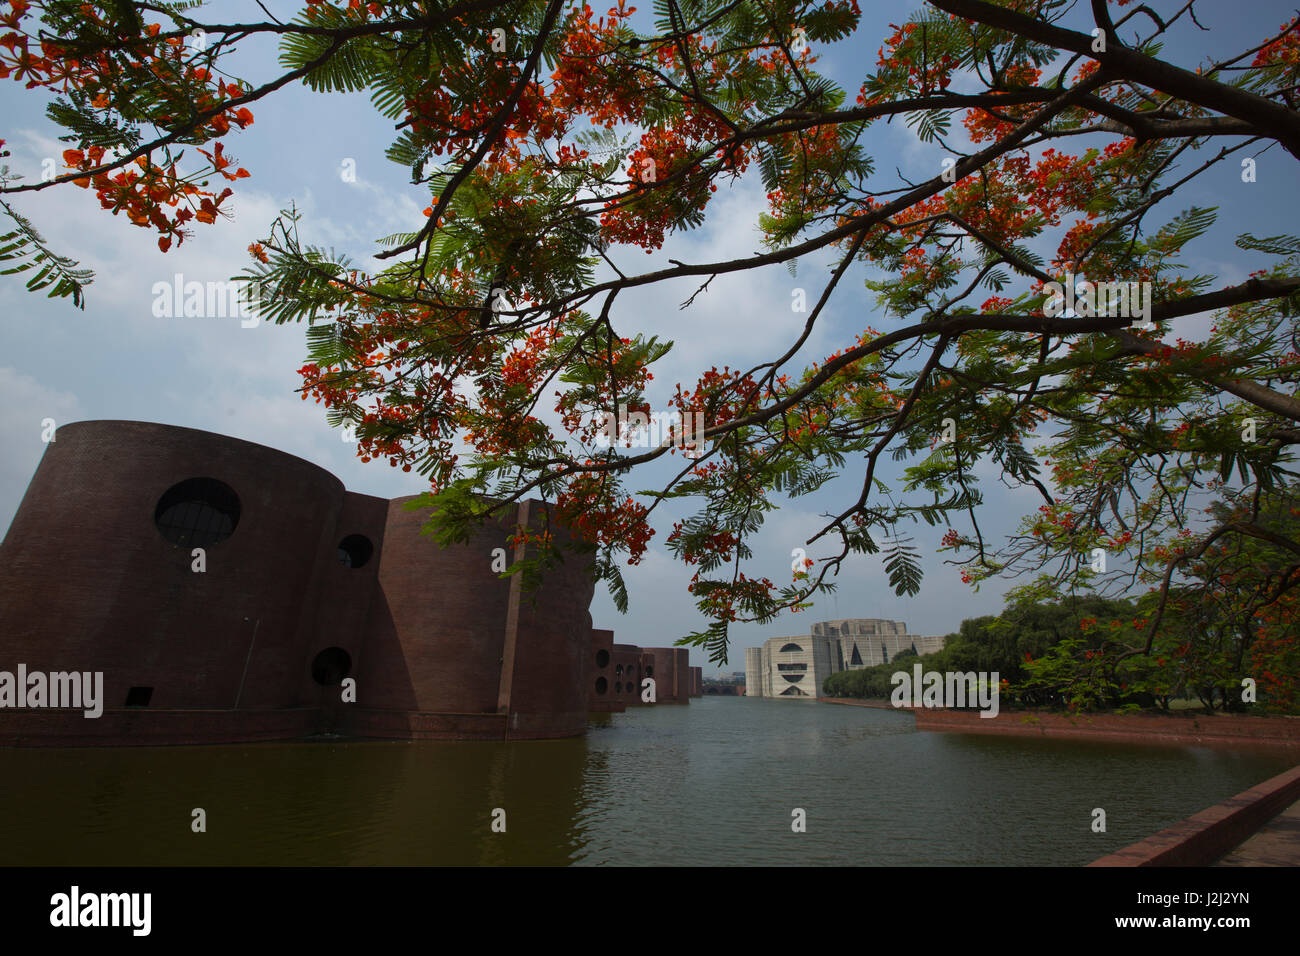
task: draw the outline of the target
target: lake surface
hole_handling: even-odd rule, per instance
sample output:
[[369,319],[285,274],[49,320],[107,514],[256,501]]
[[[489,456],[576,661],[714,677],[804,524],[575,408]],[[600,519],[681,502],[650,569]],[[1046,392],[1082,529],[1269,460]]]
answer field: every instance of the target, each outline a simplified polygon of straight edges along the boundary
[[[1294,753],[919,733],[906,713],[808,702],[706,697],[685,706],[663,705],[595,718],[586,738],[529,742],[317,742],[214,747],[0,751],[0,865],[594,865],[713,864],[1018,865],[1084,864],[1278,774],[1295,763]],[[206,810],[207,833],[191,832],[192,809]],[[1107,833],[1091,832],[1092,810],[1106,810]],[[796,807],[806,812],[806,833],[791,832]],[[495,808],[505,809],[506,833],[492,832]]]

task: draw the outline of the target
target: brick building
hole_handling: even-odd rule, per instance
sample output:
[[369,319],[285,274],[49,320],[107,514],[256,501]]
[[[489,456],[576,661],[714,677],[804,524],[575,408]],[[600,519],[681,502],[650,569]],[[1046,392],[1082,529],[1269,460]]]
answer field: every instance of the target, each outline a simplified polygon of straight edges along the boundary
[[[320,734],[389,738],[550,738],[583,734],[590,710],[618,710],[641,699],[623,687],[654,674],[659,702],[686,702],[693,687],[685,648],[644,649],[612,644],[612,631],[594,631],[588,609],[594,588],[589,565],[573,554],[546,575],[535,599],[493,570],[493,560],[520,524],[537,523],[538,502],[521,502],[506,518],[478,529],[467,544],[442,549],[419,531],[427,513],[403,509],[410,497],[390,500],[349,492],[336,477],[309,462],[257,444],[187,428],[125,420],[66,424],[49,445],[0,549],[0,670],[103,673],[103,716],[87,719],[80,710],[0,706],[0,744],[182,744],[284,739]],[[600,664],[602,653],[623,667],[611,682]]]

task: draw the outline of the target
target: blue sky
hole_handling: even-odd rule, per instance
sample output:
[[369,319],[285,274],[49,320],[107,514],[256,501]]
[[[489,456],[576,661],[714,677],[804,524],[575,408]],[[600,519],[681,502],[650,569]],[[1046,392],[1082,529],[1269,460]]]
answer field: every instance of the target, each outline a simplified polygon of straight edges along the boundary
[[[68,185],[12,199],[57,249],[96,271],[85,311],[26,292],[17,276],[0,279],[0,528],[7,528],[42,454],[41,420],[136,419],[204,429],[279,448],[331,470],[353,491],[393,498],[425,490],[420,478],[380,464],[362,464],[315,404],[295,394],[305,353],[305,325],[242,327],[239,319],[154,317],[152,286],[181,272],[187,281],[221,281],[246,267],[246,245],[262,237],[278,210],[295,202],[303,213],[303,240],[336,249],[367,266],[378,237],[418,227],[429,194],[382,154],[395,136],[392,125],[372,109],[365,95],[319,95],[295,86],[252,106],[256,123],[225,138],[226,150],[253,173],[227,202],[235,219],[195,228],[193,237],[164,256],[154,234],[101,211],[92,193]],[[682,282],[620,295],[615,323],[624,335],[638,330],[675,340],[675,350],[657,369],[651,404],[661,409],[672,385],[714,364],[747,367],[785,349],[804,323],[790,308],[792,289],[803,286],[814,301],[827,271],[823,261],[801,261],[795,278],[783,267],[718,278],[688,312],[677,309],[695,287]],[[915,634],[949,634],[965,618],[998,611],[1006,586],[986,585],[976,594],[932,552],[944,530],[916,527],[917,542],[927,554],[925,581],[917,598],[896,598],[877,559],[857,557],[843,565],[838,595],[821,597],[816,608],[769,624],[734,627],[729,671],[743,669],[743,648],[777,635],[806,633],[813,620],[859,616],[904,620]],[[1232,246],[1232,237],[1245,230],[1268,235],[1291,230],[1297,210],[1295,162],[1276,146],[1260,157],[1256,183],[1242,183],[1235,167],[1213,173],[1155,216],[1158,223],[1191,204],[1219,206],[1221,222],[1183,258],[1191,270],[1218,275],[1226,286],[1267,263]],[[591,605],[595,625],[614,628],[619,642],[664,645],[704,624],[685,588],[692,570],[674,562],[661,544],[681,510],[665,514],[652,549],[639,567],[625,569],[632,607],[621,617],[602,588]],[[720,189],[704,228],[672,238],[652,257],[635,248],[621,252],[621,263],[636,271],[665,266],[669,257],[689,262],[745,256],[758,250],[763,191],[755,170],[740,185]],[[1198,15],[1208,34],[1187,25],[1167,40],[1165,54],[1190,69],[1207,56],[1248,49],[1292,15],[1282,0],[1255,0],[1249,4],[1206,3]],[[845,475],[819,494],[782,505],[753,544],[756,559],[747,573],[788,581],[791,552],[824,524],[819,515],[856,497],[863,463],[850,461]],[[38,180],[42,161],[67,148],[44,115],[44,96],[0,81],[0,134],[11,151],[10,168]],[[885,36],[917,4],[872,2],[853,38],[820,50],[819,68],[844,84],[851,100]],[[862,270],[854,273],[837,295],[800,358],[819,359],[847,344],[869,324],[882,332],[898,324],[878,311]],[[874,127],[871,142],[882,187],[897,185],[894,169],[912,180],[934,176],[941,153],[922,144],[899,122]],[[1039,503],[1035,495],[985,481],[984,532],[1003,535]],[[257,40],[242,50],[227,69],[247,80],[262,82],[276,74],[275,45]],[[265,19],[255,2],[221,0],[202,15],[228,22]],[[1191,317],[1178,330],[1185,337],[1209,326],[1208,317]],[[287,20],[298,4],[267,1],[269,10]],[[660,470],[629,479],[630,488],[650,487]],[[1088,30],[1086,2],[1072,24]],[[355,163],[355,182],[341,175],[349,159]]]

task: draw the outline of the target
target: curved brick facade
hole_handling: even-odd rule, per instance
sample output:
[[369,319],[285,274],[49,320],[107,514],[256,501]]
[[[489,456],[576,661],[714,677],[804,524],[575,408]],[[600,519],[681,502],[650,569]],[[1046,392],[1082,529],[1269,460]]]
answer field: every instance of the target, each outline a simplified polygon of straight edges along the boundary
[[[528,502],[511,519],[479,530],[468,545],[442,549],[418,532],[424,515],[402,509],[403,503],[346,492],[340,480],[313,464],[262,446],[202,431],[139,422],[105,421],[67,424],[49,445],[0,550],[0,670],[103,672],[103,717],[87,720],[80,711],[0,708],[0,744],[198,743],[282,738],[324,732],[386,737],[557,737],[583,733],[588,709],[593,585],[588,565],[573,554],[546,576],[535,601],[519,593],[518,578],[502,581],[491,569],[493,549],[504,548],[517,520],[528,521]],[[192,571],[191,548],[168,541],[155,525],[155,513],[169,488],[193,478],[215,478],[238,495],[239,519],[230,537],[205,547],[206,571]],[[344,703],[338,686],[321,685],[312,668],[325,650],[349,662],[358,700]],[[353,535],[364,537],[372,552],[358,567],[340,562],[340,542]]]

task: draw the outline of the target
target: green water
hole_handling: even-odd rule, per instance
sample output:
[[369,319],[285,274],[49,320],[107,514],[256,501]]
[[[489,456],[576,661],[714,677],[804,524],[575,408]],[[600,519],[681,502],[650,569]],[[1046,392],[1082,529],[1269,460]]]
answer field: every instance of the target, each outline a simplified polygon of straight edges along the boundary
[[[586,738],[542,742],[303,743],[213,747],[0,751],[0,865],[134,865],[727,864],[1083,864],[1276,775],[1300,759],[1290,753],[918,733],[906,713],[814,703],[708,697],[687,705],[644,708],[595,720]],[[1107,832],[1091,832],[1092,810],[1106,810]],[[207,833],[191,830],[193,808],[206,810]],[[505,809],[506,833],[492,832],[493,809]],[[794,808],[806,813],[806,833],[791,832]]]

